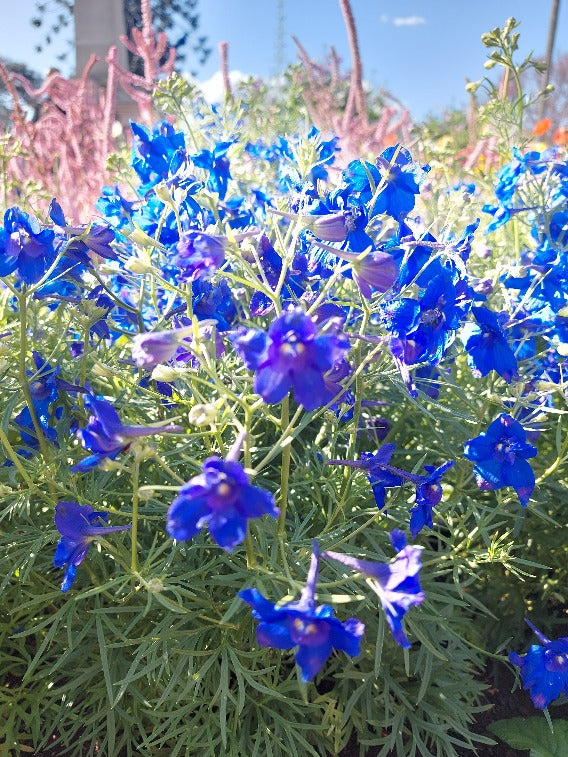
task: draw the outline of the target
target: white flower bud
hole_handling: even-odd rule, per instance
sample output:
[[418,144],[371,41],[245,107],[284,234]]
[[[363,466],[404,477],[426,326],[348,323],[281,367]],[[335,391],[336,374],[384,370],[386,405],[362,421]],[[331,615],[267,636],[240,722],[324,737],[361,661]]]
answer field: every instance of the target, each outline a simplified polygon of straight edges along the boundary
[[213,424],[217,414],[217,407],[213,404],[197,404],[189,412],[188,418],[190,425],[200,427]]

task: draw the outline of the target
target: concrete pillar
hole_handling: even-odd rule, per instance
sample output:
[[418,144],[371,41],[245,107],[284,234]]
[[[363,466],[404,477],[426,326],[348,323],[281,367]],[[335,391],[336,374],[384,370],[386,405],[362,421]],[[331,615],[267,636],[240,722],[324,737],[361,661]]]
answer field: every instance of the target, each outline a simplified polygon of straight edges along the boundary
[[[105,87],[107,83],[108,67],[105,58],[111,45],[117,46],[118,64],[128,71],[128,52],[119,40],[120,36],[126,33],[126,27],[123,0],[75,0],[74,7],[76,62],[76,71],[79,75],[89,58],[94,53],[99,56],[99,60],[91,70],[90,78],[99,86]],[[117,87],[116,118],[126,127],[130,118],[138,121],[139,115],[137,106],[126,94],[119,83]]]
[[126,33],[123,0],[75,0],[74,7],[76,62],[76,69],[77,75],[82,71],[91,54],[96,53],[100,59],[92,70],[91,78],[101,86],[105,86],[107,78],[107,66],[105,58],[111,45],[118,45],[118,61],[120,65],[127,69],[128,65],[127,52],[123,45],[119,43],[119,36]]

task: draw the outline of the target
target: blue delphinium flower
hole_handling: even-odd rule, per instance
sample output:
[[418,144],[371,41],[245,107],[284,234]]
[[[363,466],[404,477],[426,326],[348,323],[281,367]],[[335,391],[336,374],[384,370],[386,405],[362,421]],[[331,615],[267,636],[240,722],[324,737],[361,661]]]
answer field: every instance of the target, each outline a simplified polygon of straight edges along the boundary
[[167,178],[170,164],[177,150],[183,150],[185,146],[185,137],[183,132],[176,132],[173,126],[166,121],[161,121],[156,124],[151,131],[139,124],[131,121],[131,127],[133,135],[131,165],[138,175],[142,183],[139,191],[142,196],[161,180]]
[[544,709],[563,692],[568,698],[568,637],[563,637],[553,641],[545,637],[529,620],[525,619],[543,646],[536,644],[531,646],[525,655],[521,656],[514,652],[509,654],[509,660],[515,665],[519,666],[523,687],[529,691],[534,705],[540,709]]
[[358,656],[360,649],[360,642],[366,626],[356,618],[351,618],[343,623],[333,616],[333,607],[326,605],[316,606],[315,597],[319,558],[318,544],[314,542],[314,546],[307,581],[299,600],[278,606],[268,600],[256,589],[248,588],[239,592],[238,596],[251,606],[253,617],[259,621],[256,633],[258,643],[262,646],[288,650],[296,648],[295,659],[301,670],[301,677],[304,682],[311,681],[317,674],[334,649],[340,650],[351,656]]
[[444,473],[454,465],[456,461],[449,461],[437,467],[426,465],[424,467],[429,475],[418,476],[415,482],[416,486],[416,503],[410,511],[410,529],[411,535],[415,538],[425,526],[433,529],[432,510],[441,501],[443,492],[442,493],[441,479]]
[[[217,456],[208,457],[202,464],[202,472],[188,481],[181,489],[168,510],[166,528],[169,535],[176,540],[183,541],[191,539],[207,524],[211,538],[225,550],[230,552],[245,539],[248,520],[266,515],[277,517],[279,513],[272,494],[266,490],[250,484],[249,477],[240,463],[236,461],[235,446],[225,460]],[[236,446],[240,448],[240,441]]]
[[202,150],[197,154],[191,156],[194,165],[207,170],[209,175],[207,184],[209,189],[218,193],[220,199],[224,200],[228,186],[228,181],[231,177],[230,170],[230,162],[227,153],[233,142],[228,141],[216,144],[212,152],[206,149]]
[[65,256],[87,267],[92,267],[92,261],[89,255],[90,251],[105,259],[117,260],[118,256],[110,245],[116,238],[114,230],[107,224],[93,224],[74,227],[68,226],[62,209],[57,200],[53,197],[48,210],[49,217],[65,234],[58,233],[55,248],[56,253],[65,248]]
[[237,332],[232,338],[235,348],[249,369],[255,370],[254,389],[267,403],[278,403],[294,388],[296,401],[309,411],[321,406],[332,400],[334,396],[325,381],[324,376],[351,348],[346,337],[338,333],[319,334],[315,321],[298,307],[286,311],[273,321],[267,334],[254,329]]
[[489,425],[487,431],[465,443],[464,456],[475,463],[474,473],[478,486],[485,490],[494,490],[509,486],[514,488],[519,498],[520,504],[525,507],[535,487],[535,475],[527,459],[537,456],[537,448],[526,442],[526,432],[520,423],[507,414],[503,413]]
[[363,453],[360,461],[335,459],[327,461],[327,465],[340,465],[359,468],[365,471],[369,480],[377,507],[381,510],[385,505],[386,488],[402,486],[403,480],[398,469],[393,469],[389,464],[397,445],[390,443],[382,445],[376,454],[368,453]]
[[229,329],[237,314],[237,308],[230,287],[225,279],[220,279],[216,285],[204,279],[197,279],[192,282],[193,308],[193,313],[198,320],[209,319],[216,321],[216,331],[221,332]]
[[[50,411],[50,405],[57,400],[59,396],[58,375],[60,371],[59,367],[53,367],[47,363],[40,354],[34,351],[33,358],[36,371],[31,375],[33,379],[30,384],[30,395],[37,420],[42,431],[50,441],[55,442],[56,438],[55,429],[51,427],[50,422],[52,418]],[[36,433],[29,407],[27,405],[15,416],[14,421],[20,429],[21,439],[29,448],[39,449],[39,441],[36,437]]]
[[149,332],[138,334],[133,337],[131,347],[133,360],[138,367],[145,369],[149,369],[153,368],[160,363],[166,362],[171,359],[184,339],[193,335],[194,329],[193,325],[184,328],[172,329],[167,331]]
[[88,394],[84,399],[85,405],[91,412],[86,429],[80,429],[77,433],[84,447],[94,453],[73,466],[71,470],[75,472],[88,470],[95,467],[106,458],[113,459],[130,445],[136,438],[165,433],[178,433],[184,430],[178,426],[135,426],[123,425],[118,414],[110,402]]
[[381,180],[386,183],[380,192],[369,214],[371,218],[380,213],[385,213],[399,221],[403,220],[414,207],[415,203],[415,196],[420,192],[418,182],[425,170],[430,168],[422,168],[412,161],[412,157],[406,149],[396,145],[386,149],[376,160]]
[[[56,445],[57,436],[54,424],[61,414],[62,408],[52,409],[60,396],[60,390],[75,394],[86,390],[69,383],[59,377],[60,370],[59,366],[54,367],[48,364],[38,352],[34,350],[32,354],[36,371],[28,372],[31,378],[29,389],[32,403],[39,426],[45,436]],[[29,407],[27,405],[14,417],[14,422],[19,427],[22,442],[29,448],[37,450],[40,445]],[[23,449],[18,452],[25,456],[29,456],[29,451]]]
[[513,160],[501,168],[497,174],[497,182],[495,188],[495,193],[498,200],[496,205],[488,204],[483,206],[482,211],[494,215],[494,220],[488,225],[486,233],[490,233],[506,223],[513,214],[534,209],[525,207],[513,207],[513,200],[522,179],[529,172],[535,175],[543,173],[546,169],[547,163],[550,159],[545,153],[541,154],[535,151],[530,151],[523,155],[518,148],[513,148]]
[[55,516],[55,524],[61,536],[57,546],[54,558],[54,566],[58,568],[66,567],[63,581],[61,587],[62,592],[68,591],[75,578],[77,567],[85,558],[91,542],[99,536],[103,536],[109,533],[131,529],[131,525],[117,526],[110,527],[106,525],[108,518],[108,513],[95,512],[91,506],[70,502],[59,502],[56,507]]
[[322,556],[335,560],[364,574],[370,578],[369,584],[378,595],[385,613],[387,621],[395,640],[401,646],[408,649],[411,645],[403,630],[402,619],[410,607],[419,605],[424,601],[425,595],[421,588],[418,574],[421,568],[421,547],[406,546],[406,537],[402,531],[394,529],[389,536],[397,554],[393,561],[387,564],[358,559],[350,555],[330,551],[324,552]]
[[517,373],[517,361],[499,321],[497,314],[484,307],[473,307],[472,312],[476,319],[476,324],[470,323],[466,324],[462,332],[462,339],[465,349],[468,354],[468,363],[475,377],[484,377],[493,369],[509,383]]
[[389,342],[392,355],[405,381],[412,391],[408,367],[424,360],[434,365],[440,362],[455,339],[456,330],[471,305],[472,292],[469,288],[460,266],[450,262],[441,274],[433,276],[419,300],[406,297],[397,297],[382,304],[380,313],[382,321],[391,336]]
[[380,510],[385,506],[386,488],[400,486],[406,481],[413,483],[416,488],[416,501],[414,506],[411,510],[410,527],[413,538],[417,536],[424,526],[433,527],[432,510],[441,500],[442,496],[441,479],[444,473],[454,465],[454,461],[449,461],[438,467],[426,466],[427,475],[414,474],[392,466],[390,460],[396,448],[395,444],[390,443],[382,445],[376,454],[363,453],[360,460],[356,461],[348,460],[329,460],[327,464],[336,464],[359,468],[366,472],[371,485],[376,504]]
[[176,253],[171,262],[175,266],[181,270],[180,281],[186,281],[195,280],[201,278],[210,278],[213,274],[223,263],[225,259],[225,251],[228,241],[225,237],[215,236],[198,231],[191,230],[184,233],[177,245]]
[[[277,252],[264,232],[259,239],[257,247],[257,254],[258,262],[262,270],[263,276],[258,276],[259,280],[265,279],[269,286],[273,289],[277,287],[282,271],[283,264],[281,256]],[[308,262],[304,255],[300,254],[294,258],[291,268],[285,271],[281,297],[285,301],[294,297],[299,299],[305,290],[303,283],[306,273],[298,263]],[[274,310],[275,306],[274,300],[263,291],[257,290],[252,294],[249,305],[251,315],[256,316],[266,315]]]
[[101,195],[95,205],[96,210],[101,213],[112,226],[119,230],[126,226],[130,223],[135,202],[127,200],[124,198],[117,184],[114,187],[104,186],[101,191]]
[[0,276],[5,276],[17,271],[18,277],[27,284],[33,284],[40,280],[43,275],[55,259],[54,242],[55,235],[53,230],[41,227],[38,221],[16,207],[11,207],[5,211],[3,228],[0,228]]

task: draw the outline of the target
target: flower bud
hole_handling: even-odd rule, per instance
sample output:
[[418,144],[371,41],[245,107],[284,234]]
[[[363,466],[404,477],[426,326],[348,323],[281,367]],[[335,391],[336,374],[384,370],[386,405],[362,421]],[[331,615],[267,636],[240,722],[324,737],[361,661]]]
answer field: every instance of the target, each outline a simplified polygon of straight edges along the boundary
[[133,273],[143,274],[151,272],[153,269],[152,265],[148,262],[145,262],[141,257],[133,256],[126,261],[125,266],[126,269]]
[[154,594],[160,593],[164,589],[164,585],[161,579],[154,577],[145,583],[145,587],[149,593]]
[[197,404],[189,411],[188,420],[191,425],[201,427],[208,425],[212,425],[215,421],[217,413],[217,407],[213,404]]
[[183,339],[193,333],[193,327],[191,327],[167,331],[150,332],[134,335],[131,348],[133,360],[139,368],[150,369],[155,367],[159,364],[170,360],[174,355]]
[[199,427],[204,426],[211,426],[215,421],[217,414],[217,408],[214,404],[210,403],[206,405],[202,404],[194,405],[189,412],[188,418],[190,425]]
[[320,239],[329,242],[340,242],[345,240],[347,235],[347,228],[344,213],[333,213],[335,214],[315,215],[304,219],[308,228]]
[[152,379],[157,381],[169,383],[173,382],[179,378],[180,372],[176,369],[166,365],[159,364],[154,367],[151,376]]

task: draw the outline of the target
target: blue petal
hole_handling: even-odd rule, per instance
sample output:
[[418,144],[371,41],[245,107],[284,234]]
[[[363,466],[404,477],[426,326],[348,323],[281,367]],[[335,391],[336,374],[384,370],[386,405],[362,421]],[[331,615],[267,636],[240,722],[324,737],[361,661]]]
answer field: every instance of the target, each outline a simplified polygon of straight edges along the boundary
[[464,446],[464,456],[468,459],[474,462],[483,461],[491,459],[493,455],[494,441],[487,438],[487,435],[482,435],[466,442]]
[[247,521],[246,517],[240,516],[236,510],[228,511],[221,513],[215,513],[209,518],[208,525],[210,534],[216,543],[224,549],[229,552],[244,541],[246,535],[247,525]]
[[278,373],[270,366],[266,366],[258,371],[255,377],[254,384],[255,392],[259,394],[267,403],[278,403],[288,394],[292,386],[292,382],[288,373]]
[[313,647],[309,646],[301,646],[295,656],[296,661],[301,669],[301,677],[304,682],[308,682],[312,680],[319,671],[332,652],[332,645],[329,640],[320,646]]
[[520,504],[525,508],[535,487],[535,475],[529,463],[525,459],[516,458],[513,465],[504,466],[503,473],[503,480],[505,484],[512,486],[515,490],[519,498]]
[[484,490],[493,490],[502,488],[506,485],[503,480],[503,465],[500,461],[484,460],[477,464],[474,468],[474,476],[479,487]]
[[264,597],[257,589],[251,588],[247,588],[238,592],[238,596],[250,605],[253,609],[253,615],[255,618],[265,620],[278,618],[279,613],[275,609],[275,605]]
[[300,404],[308,411],[314,410],[325,403],[326,395],[325,383],[321,372],[311,367],[306,367],[299,371],[295,371],[293,375],[293,382],[296,400]]
[[296,645],[291,636],[285,624],[277,622],[260,622],[256,631],[257,641],[261,646],[272,647],[279,649],[290,649]]
[[72,585],[74,581],[76,574],[77,567],[70,562],[65,572],[63,581],[61,585],[61,592],[67,592]]
[[344,652],[351,656],[357,656],[360,652],[360,643],[365,630],[365,626],[361,621],[356,618],[351,618],[343,623],[337,621],[331,624],[331,631],[330,638],[333,648]]
[[410,519],[410,531],[413,538],[415,538],[425,526],[433,527],[431,508],[426,505],[420,504],[416,504],[410,511],[411,516]]
[[168,511],[167,518],[166,529],[169,535],[173,538],[180,541],[187,540],[193,538],[203,526],[206,518],[211,512],[205,499],[196,498],[190,499],[182,495],[174,499]]
[[275,501],[273,495],[268,491],[256,486],[248,485],[243,488],[240,500],[237,505],[240,511],[248,518],[253,518],[260,517],[266,514],[277,517],[280,511],[275,505]]

